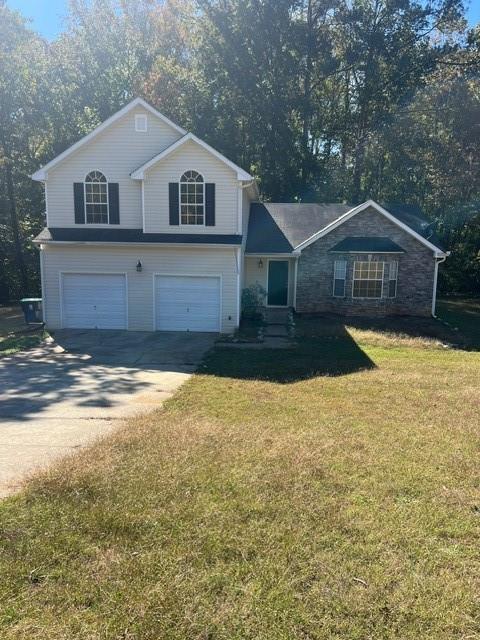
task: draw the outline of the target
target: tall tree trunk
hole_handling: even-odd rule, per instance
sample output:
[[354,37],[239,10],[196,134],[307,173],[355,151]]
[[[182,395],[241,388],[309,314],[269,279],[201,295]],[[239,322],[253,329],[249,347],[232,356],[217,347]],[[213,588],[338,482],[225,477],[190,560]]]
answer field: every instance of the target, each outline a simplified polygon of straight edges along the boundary
[[307,182],[309,172],[311,147],[310,146],[311,124],[312,94],[312,82],[313,60],[315,45],[314,19],[313,16],[313,0],[307,0],[307,5],[306,28],[307,28],[305,69],[303,99],[302,128],[303,153],[302,174],[302,179],[305,187]]
[[21,288],[25,295],[27,294],[28,284],[28,278],[22,248],[22,239],[21,239],[16,202],[15,190],[12,170],[11,161],[7,160],[4,167],[5,172],[7,192],[10,208],[10,221],[13,237],[16,263],[19,271]]
[[354,168],[352,180],[352,204],[359,204],[362,199],[363,193],[361,184],[364,168],[365,152],[366,142],[363,130],[359,135],[355,149],[354,162]]
[[346,71],[344,79],[344,88],[343,111],[343,130],[341,134],[341,166],[343,172],[346,168],[347,151],[349,127],[346,123],[349,122],[350,110],[350,75],[348,71]]

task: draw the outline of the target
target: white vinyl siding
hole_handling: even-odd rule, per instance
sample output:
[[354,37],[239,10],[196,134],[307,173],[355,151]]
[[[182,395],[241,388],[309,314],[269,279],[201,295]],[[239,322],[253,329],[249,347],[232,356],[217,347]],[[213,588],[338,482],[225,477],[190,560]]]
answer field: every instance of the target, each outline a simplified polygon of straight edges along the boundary
[[153,115],[148,115],[148,135],[139,135],[134,128],[135,116],[139,114],[147,115],[147,111],[140,107],[128,113],[84,146],[49,171],[45,187],[47,204],[48,222],[49,227],[75,227],[74,216],[73,183],[83,183],[87,174],[94,169],[105,174],[109,182],[119,182],[120,227],[141,228],[143,224],[142,217],[141,182],[131,179],[130,173],[181,137],[179,133]]
[[220,331],[221,293],[221,278],[213,276],[188,276],[156,275],[154,284],[155,294],[155,309],[156,329],[168,331],[185,331],[216,332]]
[[[244,289],[256,284],[260,285],[267,291],[268,267],[268,257],[262,257],[263,267],[259,268],[259,258],[255,257],[244,257],[245,262],[244,267],[245,271],[244,276]],[[293,306],[295,269],[295,259],[286,258],[289,262],[288,302],[288,306]]]
[[[222,287],[221,292],[222,306],[221,331],[227,333],[232,332],[236,326],[237,312],[237,270],[235,256],[235,248],[182,248],[138,246],[133,247],[119,246],[105,246],[45,245],[43,250],[44,294],[48,326],[53,329],[61,328],[60,272],[65,271],[80,273],[126,273],[127,281],[128,311],[128,329],[150,331],[154,330],[154,274],[203,275],[221,276]],[[136,272],[136,266],[139,259],[142,264],[142,272]]]
[[125,275],[120,274],[72,273],[60,273],[62,326],[68,328],[127,329],[127,310],[126,303],[127,299]]
[[[145,233],[183,233],[234,234],[238,233],[237,223],[238,197],[238,182],[235,172],[214,156],[194,142],[190,141],[180,147],[165,159],[160,161],[146,172],[144,184],[145,224]],[[170,226],[169,221],[169,183],[179,183],[182,175],[188,170],[194,170],[201,174],[205,183],[215,183],[216,192],[215,197],[215,226],[185,225],[178,225]]]

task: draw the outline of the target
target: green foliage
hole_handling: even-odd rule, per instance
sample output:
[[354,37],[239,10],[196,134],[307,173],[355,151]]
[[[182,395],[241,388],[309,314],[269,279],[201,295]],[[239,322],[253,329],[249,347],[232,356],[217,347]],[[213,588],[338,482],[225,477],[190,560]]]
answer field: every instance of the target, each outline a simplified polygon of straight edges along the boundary
[[255,319],[259,317],[261,307],[265,306],[265,301],[267,293],[265,289],[258,283],[247,288],[243,289],[241,302],[242,308],[242,317],[249,319]]
[[371,0],[168,0],[158,3],[147,0],[71,0],[64,33],[49,44],[25,25],[23,18],[0,2],[0,300],[39,293],[38,256],[30,241],[44,225],[42,188],[30,180],[30,174],[128,102],[135,95],[143,95],[173,120],[196,133],[258,178],[263,198],[274,201],[358,201],[371,197],[382,202],[400,201],[420,205],[431,218],[448,249],[455,251],[439,281],[444,289],[469,291],[478,285],[478,223],[464,220],[458,211],[480,200],[480,141],[477,118],[480,111],[479,30],[467,30],[460,0],[403,1]]
[[467,292],[474,295],[480,295],[480,204],[476,208],[477,213],[471,218],[458,225],[447,227],[444,234],[448,241],[448,246],[451,250],[451,254],[440,273],[440,286],[443,291],[452,292]]

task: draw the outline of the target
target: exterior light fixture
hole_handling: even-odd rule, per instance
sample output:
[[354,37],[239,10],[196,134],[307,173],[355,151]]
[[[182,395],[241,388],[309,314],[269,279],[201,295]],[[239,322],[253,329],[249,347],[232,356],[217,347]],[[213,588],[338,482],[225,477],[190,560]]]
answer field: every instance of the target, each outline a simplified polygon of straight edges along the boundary
[[260,258],[258,261],[258,268],[261,269],[263,268],[263,260]]
[[136,270],[137,272],[141,272],[143,267],[141,262],[139,259],[136,265]]

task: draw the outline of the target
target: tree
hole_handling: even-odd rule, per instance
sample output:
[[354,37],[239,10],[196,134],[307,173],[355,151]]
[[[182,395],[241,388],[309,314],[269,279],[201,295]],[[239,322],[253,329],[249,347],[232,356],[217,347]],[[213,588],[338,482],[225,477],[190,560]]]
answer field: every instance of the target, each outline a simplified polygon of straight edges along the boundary
[[35,159],[38,148],[42,145],[42,131],[48,128],[44,111],[48,91],[45,82],[45,75],[47,60],[45,43],[26,27],[20,15],[8,9],[3,2],[0,9],[0,170],[2,177],[0,189],[0,223],[2,231],[2,261],[10,296],[24,295],[36,288],[36,255],[28,244],[28,240],[34,232],[40,229],[43,208],[41,190],[37,188],[28,177],[35,167]]
[[456,250],[444,268],[443,286],[471,290],[478,281],[478,203],[480,199],[480,139],[478,129],[480,106],[479,30],[467,31],[460,0],[70,0],[66,29],[51,44],[44,41],[0,0],[0,295],[14,297],[38,291],[38,257],[30,241],[44,223],[41,187],[29,178],[34,171],[122,107],[135,95],[142,95],[173,120],[197,134],[257,177],[264,199],[288,201],[357,201],[372,197],[382,202],[397,201],[421,205],[431,218],[447,247]]

